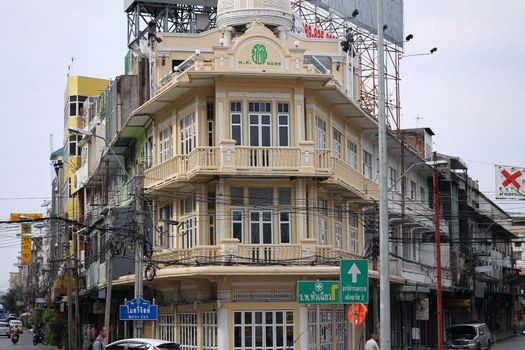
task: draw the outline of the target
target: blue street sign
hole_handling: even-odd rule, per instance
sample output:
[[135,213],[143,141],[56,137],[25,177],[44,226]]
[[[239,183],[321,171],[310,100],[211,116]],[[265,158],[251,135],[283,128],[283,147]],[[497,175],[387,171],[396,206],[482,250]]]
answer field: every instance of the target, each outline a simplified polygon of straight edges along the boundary
[[158,316],[158,305],[150,305],[150,302],[146,300],[141,298],[137,298],[128,302],[127,305],[120,305],[119,315],[121,320],[157,320]]

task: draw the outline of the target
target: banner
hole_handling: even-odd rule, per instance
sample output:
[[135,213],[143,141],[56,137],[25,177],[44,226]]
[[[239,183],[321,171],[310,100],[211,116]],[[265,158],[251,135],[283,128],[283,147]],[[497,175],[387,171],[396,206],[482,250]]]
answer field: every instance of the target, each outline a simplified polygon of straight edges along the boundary
[[525,168],[512,167],[508,166],[496,165],[495,170],[496,199],[525,199]]
[[416,312],[416,320],[421,320],[428,321],[429,319],[429,299],[427,298],[419,298],[415,300]]

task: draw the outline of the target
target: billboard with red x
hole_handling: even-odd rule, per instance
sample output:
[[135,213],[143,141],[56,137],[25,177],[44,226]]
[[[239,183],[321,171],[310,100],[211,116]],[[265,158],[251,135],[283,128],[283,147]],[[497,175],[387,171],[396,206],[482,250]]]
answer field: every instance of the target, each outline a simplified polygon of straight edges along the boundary
[[525,199],[525,168],[521,168],[508,166],[497,165],[495,166],[496,190],[496,199]]

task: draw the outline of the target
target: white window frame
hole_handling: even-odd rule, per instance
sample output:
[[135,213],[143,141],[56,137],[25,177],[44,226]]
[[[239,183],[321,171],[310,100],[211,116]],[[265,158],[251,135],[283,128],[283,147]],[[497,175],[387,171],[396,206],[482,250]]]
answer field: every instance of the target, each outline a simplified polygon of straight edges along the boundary
[[[250,146],[257,147],[269,147],[273,145],[273,126],[272,119],[271,102],[265,101],[251,101],[248,103],[259,104],[265,104],[270,103],[270,112],[253,112],[248,110],[248,142]],[[252,127],[257,127],[258,140],[257,145],[252,145],[252,140],[251,135]],[[266,128],[270,137],[268,145],[263,145],[263,130]],[[252,123],[251,119],[252,115],[257,117],[257,123]],[[263,118],[268,116],[269,124],[263,123]]]
[[[235,310],[233,313],[234,322],[233,323],[233,350],[279,350],[292,349],[294,346],[293,341],[295,341],[295,319],[293,310]],[[240,346],[236,346],[235,341],[235,331],[240,328],[241,338],[241,342]],[[281,327],[283,338],[281,339],[282,345],[278,345],[277,329]],[[287,332],[288,328],[292,331],[291,344],[287,344]],[[261,346],[257,346],[256,341],[257,337],[256,334],[260,329]],[[251,334],[251,345],[246,345],[246,333]],[[247,313],[251,315],[252,323],[245,323],[245,317]],[[271,313],[272,322],[266,323],[267,319],[266,314]],[[262,313],[261,318],[261,323],[257,322],[256,313]],[[277,314],[281,314],[283,323],[277,323]],[[288,323],[287,315],[292,313],[292,322]],[[241,323],[235,323],[238,313],[241,318]],[[266,332],[271,329],[272,336],[268,337]],[[266,343],[267,339],[271,339],[272,345]]]
[[359,214],[357,213],[350,213],[349,216],[349,251],[354,254],[359,254]]
[[[244,225],[244,210],[242,209],[231,209],[230,215],[231,225],[231,238],[238,238],[240,243],[243,243],[244,237],[244,230],[245,232]],[[240,238],[238,237],[234,237],[234,224],[236,223],[240,223],[241,225],[241,234]],[[241,214],[241,219],[239,222],[238,220],[234,220],[234,212],[240,212]]]
[[214,119],[215,121],[215,116],[214,109],[215,111],[215,106],[214,102],[208,102],[207,105],[207,138],[208,146],[211,146],[210,147],[215,145],[215,126]]
[[410,193],[409,191],[410,199],[412,200],[416,200],[417,194],[417,185],[415,181],[411,180],[410,183]]
[[197,350],[197,330],[198,322],[196,313],[179,313],[179,336],[178,340],[180,345],[180,350]]
[[334,127],[332,131],[333,140],[332,141],[332,150],[333,156],[342,159],[343,154],[342,151],[342,142],[343,136],[342,138],[342,133],[340,132]]
[[180,154],[188,154],[196,148],[197,144],[196,136],[195,117],[195,113],[194,111],[180,120]]
[[366,178],[371,179],[372,179],[373,167],[372,154],[365,150],[363,150],[363,174]]
[[[278,146],[283,147],[290,147],[291,145],[290,128],[290,116],[289,112],[290,108],[290,104],[285,102],[278,102],[277,105],[277,112],[278,110],[277,117],[277,134]],[[286,138],[287,144],[282,144],[281,135],[280,130],[281,132],[281,128],[286,128]],[[279,112],[281,105],[286,105],[288,108],[288,112]],[[286,125],[281,124],[280,120],[281,116],[286,118]]]
[[[239,127],[240,141],[239,139],[237,145],[243,145],[243,141],[244,137],[243,132],[243,111],[242,113],[243,106],[242,101],[231,101],[229,102],[230,110],[230,116],[229,120],[230,124],[230,139],[234,139],[233,136],[233,128],[235,127]],[[232,105],[238,103],[240,106],[240,111],[233,111],[232,109]],[[239,123],[234,123],[233,121],[233,117],[238,115],[239,119]]]
[[[291,244],[292,242],[292,235],[291,216],[291,212],[286,210],[284,210],[278,212],[279,230],[279,243],[284,244]],[[287,225],[288,227],[289,242],[283,242],[282,235],[282,225]],[[288,220],[282,220],[281,214],[287,214],[288,216]]]
[[215,220],[215,214],[209,214],[208,217],[208,235],[209,245],[215,245],[216,243],[216,239]]
[[176,314],[159,314],[158,319],[159,339],[171,342],[175,342],[175,328]]
[[326,199],[319,198],[317,202],[318,202],[318,237],[319,245],[324,245],[328,244],[328,228],[327,207],[328,203]]
[[[248,231],[249,235],[249,244],[273,244],[274,240],[273,236],[274,234],[273,219],[273,210],[249,210],[249,227]],[[264,242],[264,226],[270,224],[271,236],[271,242]],[[259,242],[254,242],[254,238],[252,232],[252,224],[255,224],[258,223],[259,229]],[[259,213],[259,221],[252,221],[252,213]],[[265,214],[270,214],[270,220],[268,221],[263,220]]]
[[321,309],[320,314],[320,322],[321,326],[320,333],[321,338],[320,341],[320,348],[318,349],[316,343],[316,328],[317,324],[316,320],[317,316],[317,313],[315,309],[309,309],[308,312],[308,325],[307,323],[309,337],[308,346],[309,350],[332,350],[332,345],[333,341],[332,336],[332,330],[335,325],[335,320],[333,319],[332,310]]
[[181,248],[186,249],[191,248],[197,245],[197,234],[198,230],[197,223],[197,216],[193,215],[190,215],[180,220],[181,229],[180,227],[181,237]]
[[166,161],[172,157],[172,146],[171,148],[172,140],[172,128],[173,127],[169,126],[160,131],[159,134],[159,162],[161,163]]
[[217,312],[213,311],[209,311],[207,312],[202,312],[202,350],[218,350],[218,339]]
[[397,169],[396,169],[393,167],[389,167],[389,183],[390,181],[389,187],[393,190],[397,190]]
[[357,144],[350,140],[347,140],[347,161],[350,166],[356,170],[357,170],[358,165],[357,160]]
[[326,121],[322,118],[318,116],[316,118],[316,148],[322,149],[326,148],[326,141],[327,137],[326,132]]

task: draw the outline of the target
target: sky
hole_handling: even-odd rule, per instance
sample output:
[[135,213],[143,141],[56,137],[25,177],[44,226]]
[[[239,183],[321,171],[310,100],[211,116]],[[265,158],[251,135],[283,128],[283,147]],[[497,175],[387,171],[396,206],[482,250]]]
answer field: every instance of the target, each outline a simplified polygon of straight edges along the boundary
[[[415,38],[404,46],[406,54],[427,53],[433,46],[439,49],[434,55],[403,58],[401,64],[402,127],[430,127],[436,134],[434,148],[439,152],[461,157],[469,166],[469,174],[479,181],[480,187],[489,197],[494,196],[494,163],[525,166],[521,150],[525,149],[525,139],[522,135],[525,124],[524,111],[520,104],[525,98],[522,87],[525,76],[525,28],[521,23],[525,8],[524,0],[489,1],[485,0],[405,0],[405,35],[412,33]],[[74,56],[71,74],[110,79],[122,73],[126,51],[126,18],[121,0],[56,0],[49,2],[38,0],[5,2],[0,13],[0,21],[5,29],[4,44],[0,46],[0,77],[0,101],[4,130],[0,142],[4,164],[0,173],[0,220],[8,219],[11,212],[43,212],[42,204],[50,195],[51,172],[49,160],[50,152],[50,134],[54,135],[54,149],[63,145],[63,98],[69,64]],[[9,271],[17,271],[13,265],[20,249],[12,232],[0,227],[0,291],[8,287]],[[525,202],[499,202],[508,210],[525,211]]]

